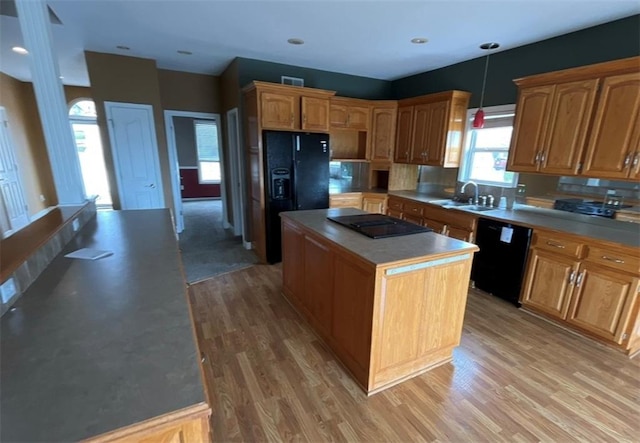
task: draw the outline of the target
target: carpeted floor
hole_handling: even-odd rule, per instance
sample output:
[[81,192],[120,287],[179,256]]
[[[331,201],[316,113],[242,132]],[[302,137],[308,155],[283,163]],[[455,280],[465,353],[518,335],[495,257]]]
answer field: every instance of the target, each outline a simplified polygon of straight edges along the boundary
[[257,262],[255,255],[250,251],[243,248],[241,237],[234,237],[232,230],[224,230],[222,226],[222,206],[220,200],[204,200],[200,201],[189,201],[183,202],[183,209],[185,228],[180,235],[179,241],[187,282],[193,283],[227,272],[241,269]]

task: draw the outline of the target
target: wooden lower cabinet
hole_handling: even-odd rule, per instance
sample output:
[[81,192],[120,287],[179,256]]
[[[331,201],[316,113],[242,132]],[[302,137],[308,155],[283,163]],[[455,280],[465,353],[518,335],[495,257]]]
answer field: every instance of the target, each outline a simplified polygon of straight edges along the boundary
[[635,252],[620,248],[597,244],[589,239],[582,239],[561,234],[534,230],[532,246],[529,255],[525,280],[520,299],[522,306],[552,319],[563,325],[614,346],[628,354],[634,354],[640,350],[640,300],[638,296],[640,289],[640,259]]
[[632,305],[637,297],[639,278],[586,262],[582,266],[567,318],[568,322],[610,341],[621,344],[628,323]]
[[283,243],[283,294],[306,319],[332,350],[367,394],[375,393],[450,360],[453,348],[460,343],[472,259],[475,250],[472,246],[434,257],[427,255],[400,263],[374,265],[327,239],[283,217],[282,233]]
[[580,263],[574,259],[535,249],[530,252],[528,269],[521,302],[524,305],[533,307],[554,317],[565,319],[569,306],[569,301]]
[[352,193],[348,193],[334,194],[329,197],[330,201],[329,208],[352,208],[361,209],[362,205],[362,194],[359,192]]
[[367,212],[371,213],[386,214],[386,202],[387,198],[386,194],[368,194],[364,193],[362,200],[362,207],[361,209]]

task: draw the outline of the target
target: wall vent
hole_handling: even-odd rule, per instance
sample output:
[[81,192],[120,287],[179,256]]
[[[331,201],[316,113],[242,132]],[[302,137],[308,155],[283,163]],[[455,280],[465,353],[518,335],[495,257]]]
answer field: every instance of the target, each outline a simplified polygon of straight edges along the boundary
[[304,85],[304,79],[300,78],[293,77],[287,76],[281,76],[281,83],[287,85],[303,87]]

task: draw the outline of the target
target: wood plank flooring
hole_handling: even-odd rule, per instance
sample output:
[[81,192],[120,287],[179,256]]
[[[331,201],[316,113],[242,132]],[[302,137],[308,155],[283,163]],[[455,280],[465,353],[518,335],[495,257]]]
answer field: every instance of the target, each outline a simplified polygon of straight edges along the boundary
[[492,296],[472,290],[469,297],[461,346],[455,350],[453,362],[370,397],[365,395],[281,295],[281,267],[256,265],[191,286],[190,291],[200,348],[206,354],[205,373],[212,409],[211,427],[214,441],[348,441],[537,442],[599,441],[615,442],[638,441],[640,434],[640,359],[629,360],[626,356],[588,340],[571,334],[525,313]]

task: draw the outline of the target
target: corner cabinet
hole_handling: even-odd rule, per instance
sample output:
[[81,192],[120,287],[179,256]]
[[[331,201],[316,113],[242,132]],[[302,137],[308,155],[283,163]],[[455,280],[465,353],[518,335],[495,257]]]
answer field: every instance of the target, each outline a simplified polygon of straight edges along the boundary
[[446,167],[459,167],[466,120],[466,115],[470,93],[461,91],[448,91],[441,93],[427,95],[398,101],[398,124],[396,138],[396,150],[395,161],[399,163],[406,163]]
[[640,350],[640,320],[638,312],[640,308],[640,261],[635,250],[619,246],[598,244],[591,239],[584,239],[557,233],[535,229],[523,289],[520,300],[524,308],[545,316],[561,324],[619,349],[628,354],[634,354]]
[[369,159],[374,162],[384,162],[388,163],[393,160],[395,148],[396,124],[397,103],[394,101],[387,104],[380,104],[374,105],[372,112],[371,137],[371,143]]
[[329,129],[330,99],[336,92],[316,89],[282,85],[255,81],[243,88],[243,138],[247,169],[247,176],[250,180],[249,191],[249,225],[252,247],[261,262],[266,262],[266,250],[265,191],[267,187],[263,161],[262,130],[300,131],[328,133]]
[[516,112],[507,169],[512,171],[542,173],[557,175],[580,175],[597,178],[637,179],[640,169],[640,115],[640,74],[638,68],[640,56],[617,61],[543,74],[516,80],[519,90]]

